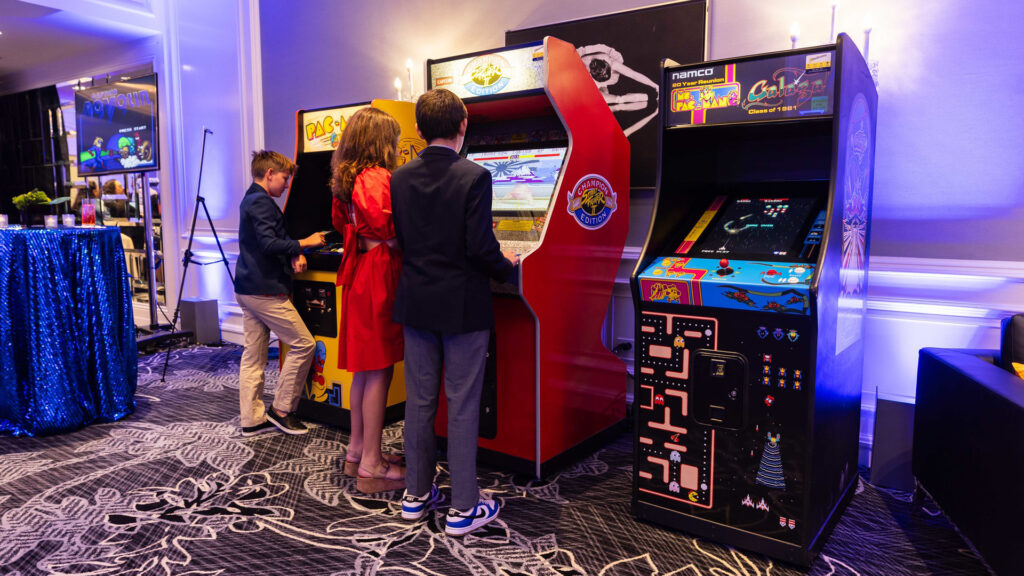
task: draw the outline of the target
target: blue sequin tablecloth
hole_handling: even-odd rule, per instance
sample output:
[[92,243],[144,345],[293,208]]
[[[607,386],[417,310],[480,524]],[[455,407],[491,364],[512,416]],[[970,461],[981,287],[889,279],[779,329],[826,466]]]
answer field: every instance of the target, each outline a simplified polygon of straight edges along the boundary
[[133,411],[137,376],[137,350],[130,287],[118,228],[0,229],[0,431],[24,436],[65,432],[92,422],[118,420]]

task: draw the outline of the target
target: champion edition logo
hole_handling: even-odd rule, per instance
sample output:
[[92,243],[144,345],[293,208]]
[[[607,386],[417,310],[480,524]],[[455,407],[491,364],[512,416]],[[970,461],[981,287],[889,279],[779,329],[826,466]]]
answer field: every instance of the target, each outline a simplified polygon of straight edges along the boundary
[[484,96],[498,93],[508,85],[511,79],[506,72],[512,67],[505,58],[497,54],[485,54],[472,59],[465,67],[462,73],[462,81],[465,89],[476,96]]
[[601,228],[610,218],[617,208],[617,196],[606,179],[598,174],[588,174],[579,180],[568,194],[567,203],[568,210],[582,227],[593,230]]

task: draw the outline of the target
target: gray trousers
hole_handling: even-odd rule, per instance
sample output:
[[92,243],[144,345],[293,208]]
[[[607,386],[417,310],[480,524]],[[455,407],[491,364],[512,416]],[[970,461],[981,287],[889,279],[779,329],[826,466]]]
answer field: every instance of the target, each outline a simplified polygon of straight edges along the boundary
[[486,330],[456,335],[448,335],[404,327],[406,400],[405,427],[406,486],[410,495],[421,496],[428,493],[435,475],[436,440],[434,426],[442,374],[448,406],[448,453],[452,490],[452,506],[458,510],[467,510],[476,505],[479,499],[476,469],[480,398],[490,331]]

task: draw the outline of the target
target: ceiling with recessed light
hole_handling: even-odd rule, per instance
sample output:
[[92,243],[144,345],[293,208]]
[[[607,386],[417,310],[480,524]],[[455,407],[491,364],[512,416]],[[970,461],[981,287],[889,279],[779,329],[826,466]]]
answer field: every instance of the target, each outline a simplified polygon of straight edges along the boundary
[[100,2],[93,0],[79,0],[73,3],[51,0],[24,1],[20,0],[0,0],[0,79],[32,68],[49,65],[74,55],[97,52],[106,49],[115,49],[125,43],[154,35],[152,26],[146,27],[144,13],[135,24],[111,21],[108,13],[113,10],[123,13],[126,7],[139,4],[128,0]]

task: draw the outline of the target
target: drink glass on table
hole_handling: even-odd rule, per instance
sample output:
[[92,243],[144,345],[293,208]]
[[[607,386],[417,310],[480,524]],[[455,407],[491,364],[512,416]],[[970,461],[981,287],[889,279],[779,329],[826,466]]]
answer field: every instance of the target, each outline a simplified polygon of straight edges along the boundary
[[81,207],[82,225],[85,226],[96,226],[96,204],[94,199],[83,199]]

